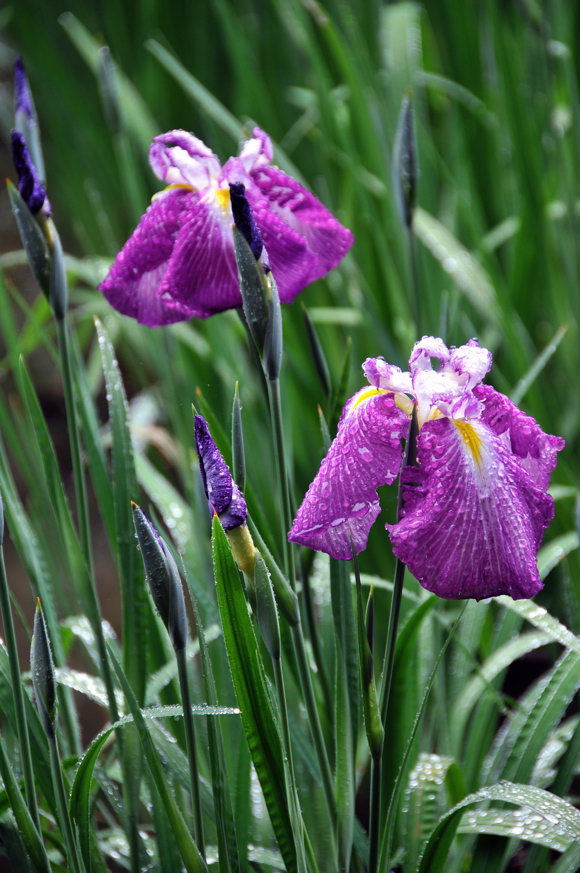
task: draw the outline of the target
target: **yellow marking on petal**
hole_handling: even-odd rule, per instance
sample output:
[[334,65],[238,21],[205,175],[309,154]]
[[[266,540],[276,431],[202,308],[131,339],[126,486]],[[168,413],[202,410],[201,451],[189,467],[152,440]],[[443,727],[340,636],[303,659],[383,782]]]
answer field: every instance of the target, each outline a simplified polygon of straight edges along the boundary
[[360,392],[356,400],[351,407],[351,411],[355,409],[358,405],[374,396],[383,394],[392,393],[387,391],[383,389],[378,389],[373,387],[369,387],[369,388]]
[[172,183],[153,195],[151,202],[154,202],[164,196],[171,191],[177,189],[182,189],[192,191],[196,191],[197,189],[190,185],[185,183]]
[[414,401],[405,394],[403,393],[395,393],[394,396],[395,405],[402,411],[410,417],[412,415],[414,406]]
[[230,192],[229,187],[225,189],[217,189],[215,193],[215,197],[218,204],[224,211],[229,209],[230,203]]
[[482,442],[481,438],[473,426],[467,421],[455,421],[453,422],[459,431],[464,442],[467,448],[470,452],[478,467],[481,467],[482,451]]
[[196,190],[192,185],[185,183],[173,183],[169,185],[163,190],[169,190],[174,189],[181,188],[194,191]]

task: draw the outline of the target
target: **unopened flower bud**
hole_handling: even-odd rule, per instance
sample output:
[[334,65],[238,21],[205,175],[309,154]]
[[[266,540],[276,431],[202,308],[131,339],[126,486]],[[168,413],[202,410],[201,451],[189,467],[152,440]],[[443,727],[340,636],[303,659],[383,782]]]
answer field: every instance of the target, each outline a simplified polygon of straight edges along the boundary
[[11,134],[13,160],[19,181],[18,189],[22,198],[34,215],[42,211],[45,216],[51,215],[50,205],[47,200],[46,191],[40,179],[36,168],[29,153],[24,134],[14,129]]
[[172,556],[158,532],[137,504],[132,503],[133,517],[147,579],[155,605],[167,630],[173,646],[176,651],[184,649],[187,642],[187,619],[183,591],[178,569]]
[[54,737],[54,728],[56,713],[56,683],[54,667],[48,633],[43,614],[40,599],[37,599],[37,604],[34,619],[30,656],[31,675],[35,702],[44,730],[49,737]]

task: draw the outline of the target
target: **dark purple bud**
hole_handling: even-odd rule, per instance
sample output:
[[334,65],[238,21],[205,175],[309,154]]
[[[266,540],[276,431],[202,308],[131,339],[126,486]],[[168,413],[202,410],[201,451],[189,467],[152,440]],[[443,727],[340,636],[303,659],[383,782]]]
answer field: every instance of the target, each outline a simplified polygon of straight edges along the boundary
[[263,243],[261,234],[254,220],[252,210],[245,193],[245,185],[242,183],[230,183],[230,195],[232,211],[235,225],[243,235],[248,243],[257,261],[259,259],[263,248]]
[[15,92],[16,114],[21,113],[29,119],[35,118],[35,112],[31,93],[26,75],[24,64],[21,57],[17,57],[14,64],[15,82]]
[[245,524],[247,517],[247,511],[245,499],[232,478],[230,471],[212,437],[205,419],[199,415],[195,415],[194,422],[195,441],[200,464],[202,479],[210,510],[218,515],[224,530],[228,531]]
[[37,213],[44,207],[45,214],[50,214],[50,208],[46,195],[46,191],[40,180],[36,169],[31,159],[24,136],[18,131],[13,130],[11,134],[13,159],[14,164],[19,180],[19,193],[33,214]]

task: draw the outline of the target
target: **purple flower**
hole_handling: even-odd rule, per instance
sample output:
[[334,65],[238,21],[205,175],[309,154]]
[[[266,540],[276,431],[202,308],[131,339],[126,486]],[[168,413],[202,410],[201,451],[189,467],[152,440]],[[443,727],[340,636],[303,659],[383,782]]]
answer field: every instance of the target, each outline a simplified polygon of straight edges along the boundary
[[233,479],[229,469],[211,435],[206,420],[200,415],[194,415],[194,432],[202,479],[210,511],[218,514],[224,530],[228,531],[246,523],[247,516],[247,509],[245,499]]
[[223,166],[201,140],[183,130],[175,130],[155,137],[150,152],[150,162],[155,174],[169,186],[157,195],[120,253],[100,288],[109,302],[121,312],[149,326],[159,326],[194,317],[206,317],[241,304],[233,242],[230,185],[242,184],[276,279],[282,302],[290,302],[308,284],[325,275],[338,264],[353,243],[352,234],[337,221],[316,198],[290,177],[271,164],[272,146],[268,136],[256,126],[252,138],[243,144],[239,156],[230,158]]
[[45,216],[49,216],[51,212],[45,189],[40,179],[35,166],[30,156],[24,136],[19,131],[13,130],[11,134],[13,161],[19,180],[19,193],[34,215],[41,211]]
[[[386,363],[382,358],[367,359],[362,367],[371,387],[362,388],[345,406],[336,437],[297,514],[288,539],[345,560],[365,548],[370,529],[380,510],[376,487],[393,483],[401,473],[402,513],[396,524],[387,524],[395,556],[404,562],[424,587],[444,598],[484,598],[506,593],[515,598],[531,597],[542,588],[535,559],[545,530],[553,518],[553,499],[546,493],[557,452],[565,446],[561,438],[545,434],[534,420],[523,413],[504,395],[481,383],[491,366],[491,354],[472,339],[464,346],[449,349],[439,338],[425,337],[413,347],[408,373]],[[402,439],[406,437],[414,408],[418,419],[417,464],[402,468]],[[432,358],[439,363],[433,370]]]

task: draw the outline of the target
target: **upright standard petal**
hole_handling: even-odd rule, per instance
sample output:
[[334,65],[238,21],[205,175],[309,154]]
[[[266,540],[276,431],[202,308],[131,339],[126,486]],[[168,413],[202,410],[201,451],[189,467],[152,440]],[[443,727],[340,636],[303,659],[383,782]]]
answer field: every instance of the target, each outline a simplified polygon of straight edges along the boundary
[[201,140],[190,133],[183,130],[173,130],[155,137],[150,149],[149,159],[151,167],[157,176],[167,184],[180,184],[189,185],[198,190],[204,189],[218,178],[220,171],[220,164],[218,159],[215,155]]
[[339,423],[338,432],[326,456],[299,509],[289,535],[291,541],[325,552],[335,558],[348,559],[352,557],[352,547],[358,553],[366,547],[369,532],[381,509],[376,490],[379,486],[392,483],[399,475],[402,459],[402,440],[408,435],[409,417],[397,407],[391,394],[367,387],[355,394],[346,405]]
[[402,475],[403,495],[403,517],[395,525],[388,525],[394,553],[411,571],[425,588],[444,598],[483,598],[507,593],[515,599],[531,597],[543,587],[536,566],[537,552],[545,530],[553,516],[553,500],[532,479],[519,460],[506,446],[504,440],[481,420],[456,421],[443,418],[425,423],[418,437],[418,466],[405,468]]
[[179,233],[193,210],[198,199],[198,194],[184,188],[177,188],[166,192],[154,200],[142,218],[138,226],[117,257],[106,278],[99,287],[109,302],[119,311],[136,319],[141,323],[152,327],[164,325],[190,318],[189,312],[177,298],[185,296],[170,283],[164,282],[167,265]]

